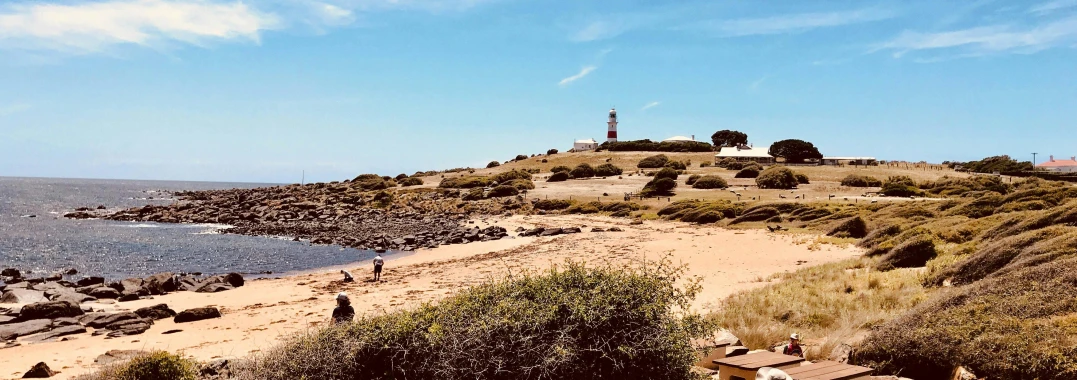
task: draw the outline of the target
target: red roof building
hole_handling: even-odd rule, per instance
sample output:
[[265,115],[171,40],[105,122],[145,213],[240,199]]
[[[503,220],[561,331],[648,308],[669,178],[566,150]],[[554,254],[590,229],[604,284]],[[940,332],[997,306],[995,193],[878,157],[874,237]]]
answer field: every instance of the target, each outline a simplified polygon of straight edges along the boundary
[[1072,157],[1067,160],[1057,160],[1051,155],[1048,161],[1036,165],[1037,168],[1049,171],[1062,172],[1077,172],[1077,157]]

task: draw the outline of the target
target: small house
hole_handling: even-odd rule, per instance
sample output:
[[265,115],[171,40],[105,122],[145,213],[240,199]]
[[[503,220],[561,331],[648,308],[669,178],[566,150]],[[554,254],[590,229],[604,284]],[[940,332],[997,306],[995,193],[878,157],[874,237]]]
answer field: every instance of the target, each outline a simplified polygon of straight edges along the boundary
[[573,145],[573,151],[576,152],[595,150],[599,144],[593,139],[587,139],[585,140],[576,140]]
[[1048,161],[1036,165],[1036,169],[1048,171],[1068,173],[1077,172],[1077,157],[1072,157],[1068,160],[1055,160],[1052,154]]
[[720,147],[718,152],[715,156],[715,162],[716,164],[725,159],[732,159],[741,162],[755,162],[767,165],[775,163],[775,158],[769,154],[769,147],[756,148],[747,145],[739,144],[737,146],[729,147]]

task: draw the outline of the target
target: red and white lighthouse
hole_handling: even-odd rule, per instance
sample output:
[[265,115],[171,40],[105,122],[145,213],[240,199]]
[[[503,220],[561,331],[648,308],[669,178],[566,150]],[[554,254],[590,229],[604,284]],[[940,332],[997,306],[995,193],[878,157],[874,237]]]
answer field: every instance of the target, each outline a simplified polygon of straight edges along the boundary
[[616,111],[613,107],[609,112],[608,127],[607,142],[617,142],[617,116]]

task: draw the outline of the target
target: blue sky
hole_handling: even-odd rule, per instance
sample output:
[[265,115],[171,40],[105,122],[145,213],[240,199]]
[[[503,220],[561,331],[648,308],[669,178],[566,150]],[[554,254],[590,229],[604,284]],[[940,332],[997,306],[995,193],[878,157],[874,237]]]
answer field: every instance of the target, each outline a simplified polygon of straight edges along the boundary
[[603,138],[607,109],[618,107],[621,139],[663,139],[677,134],[704,140],[720,128],[744,131],[756,145],[792,137],[812,141],[827,155],[869,155],[885,159],[944,161],[1007,154],[1022,158],[1077,155],[1077,0],[1009,1],[745,1],[303,0],[9,0],[0,2],[0,175],[275,182],[296,182],[305,169],[309,181],[339,180],[367,172],[385,174],[478,165],[553,148],[568,149],[575,138]]

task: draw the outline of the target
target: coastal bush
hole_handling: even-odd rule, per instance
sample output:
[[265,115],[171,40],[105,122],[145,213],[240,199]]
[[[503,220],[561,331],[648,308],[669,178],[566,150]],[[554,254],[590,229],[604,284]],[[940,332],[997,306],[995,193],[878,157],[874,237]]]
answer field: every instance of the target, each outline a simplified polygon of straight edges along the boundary
[[1001,177],[980,175],[964,178],[945,176],[933,181],[929,181],[919,184],[919,187],[928,193],[941,196],[963,196],[970,193],[975,192],[991,191],[1003,195],[1007,194],[1013,191],[1013,186],[1002,181]]
[[776,208],[772,206],[764,206],[762,207],[755,207],[748,209],[741,215],[735,218],[730,224],[736,224],[748,222],[753,222],[764,221],[775,216],[780,216],[780,211]]
[[693,188],[700,189],[723,189],[728,187],[727,183],[722,177],[711,175],[703,176],[694,181],[691,185]]
[[413,177],[407,177],[398,182],[400,183],[399,184],[404,187],[423,185],[424,183],[422,179],[421,178]]
[[383,178],[375,174],[361,174],[353,179],[350,183],[352,187],[357,188],[361,191],[370,191],[381,190],[389,188],[389,183]]
[[600,144],[597,150],[602,150],[614,152],[621,151],[650,151],[673,152],[709,152],[714,150],[711,144],[703,142],[656,142],[646,139],[644,140],[605,142]]
[[550,149],[545,153],[548,155],[553,155],[558,153],[558,150],[556,149]]
[[461,198],[465,201],[474,201],[481,200],[485,198],[485,190],[482,188],[471,188],[468,192],[463,194]]
[[668,196],[673,194],[673,190],[677,187],[677,182],[673,179],[666,177],[657,177],[657,176],[646,184],[641,192],[645,196]]
[[529,157],[526,155],[517,155],[514,160],[515,161],[520,161],[527,160]]
[[870,176],[851,174],[842,179],[841,184],[842,186],[853,187],[882,187],[882,181]]
[[541,210],[560,210],[565,209],[571,206],[574,202],[569,200],[559,199],[541,199],[533,203],[533,208]]
[[594,170],[596,176],[604,177],[621,175],[623,173],[623,169],[611,164],[608,163],[597,166]]
[[571,178],[571,177],[568,172],[564,172],[562,171],[560,172],[556,172],[551,175],[547,178],[547,182],[559,182],[566,181]]
[[664,168],[654,173],[654,178],[655,180],[659,179],[664,178],[675,180],[678,178],[679,174],[677,171],[671,168]]
[[859,238],[865,237],[868,233],[868,227],[866,221],[859,216],[857,216],[846,220],[837,225],[826,234],[829,236]]
[[794,173],[794,175],[799,185],[800,184],[810,184],[810,180],[807,176],[807,175],[800,173]]
[[490,190],[487,196],[491,198],[498,197],[514,196],[519,194],[519,190],[517,188],[510,185],[499,185]]
[[738,171],[734,176],[734,178],[756,178],[760,175],[760,170],[754,167],[746,167]]
[[495,182],[501,184],[515,180],[524,180],[531,181],[532,177],[532,174],[524,170],[513,170],[504,172],[491,176],[491,183]]
[[682,200],[673,203],[659,210],[657,214],[670,220],[677,220],[692,223],[704,224],[717,222],[723,219],[734,218],[739,211],[739,206],[732,203],[726,200],[712,201],[686,200]]
[[416,308],[361,316],[353,323],[317,329],[296,336],[258,356],[244,370],[240,378],[273,380],[388,379],[572,379],[583,378],[696,380],[691,368],[696,359],[691,340],[708,332],[701,316],[688,311],[699,289],[698,280],[680,281],[683,271],[666,263],[645,266],[588,268],[578,263],[569,263],[538,274],[525,273],[503,280],[477,285],[434,303],[426,303]]
[[653,156],[647,157],[639,161],[637,165],[638,168],[660,168],[664,167],[670,161],[667,155],[660,154]]
[[393,178],[397,181],[399,181],[409,177],[407,174],[402,173],[400,174]]
[[698,179],[702,178],[702,175],[698,174],[691,174],[687,179],[685,183],[687,185],[693,185]]
[[789,189],[796,188],[798,184],[798,179],[793,171],[785,167],[778,166],[774,166],[761,172],[756,178],[756,183],[760,189]]
[[569,173],[572,169],[566,166],[562,165],[559,165],[552,168],[551,167],[551,172],[554,173],[560,172],[564,172]]
[[677,161],[668,161],[664,166],[664,167],[682,171],[687,169],[687,165],[683,162]]
[[908,176],[890,176],[883,185],[880,192],[884,195],[888,196],[903,197],[918,196],[924,193],[916,186],[914,181]]
[[445,188],[455,188],[459,189],[480,188],[489,186],[494,182],[490,177],[482,176],[463,176],[459,177],[444,178],[440,183],[438,187]]
[[917,236],[917,237],[909,239],[891,249],[888,253],[884,255],[876,265],[876,269],[882,271],[887,271],[899,268],[909,268],[922,267],[926,265],[928,261],[936,257],[937,253],[935,245],[932,239],[927,236]]
[[582,163],[577,166],[568,173],[575,179],[580,178],[589,178],[595,176],[595,171],[593,167],[586,163]]
[[492,168],[497,167],[501,165],[500,162],[496,161],[490,161],[486,167],[487,168]]
[[199,366],[197,362],[164,351],[153,351],[137,355],[127,361],[109,365],[91,375],[79,377],[78,380],[144,380],[148,379],[161,380],[194,380],[198,378],[199,372]]
[[713,164],[711,162],[707,161],[703,162],[702,161],[699,165],[700,168],[711,167]]

